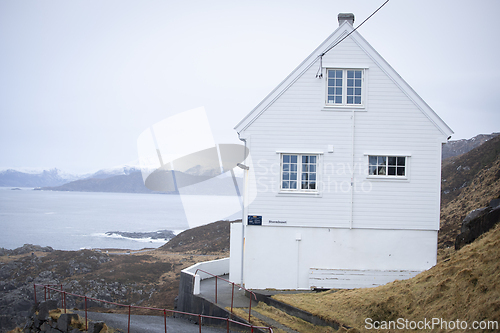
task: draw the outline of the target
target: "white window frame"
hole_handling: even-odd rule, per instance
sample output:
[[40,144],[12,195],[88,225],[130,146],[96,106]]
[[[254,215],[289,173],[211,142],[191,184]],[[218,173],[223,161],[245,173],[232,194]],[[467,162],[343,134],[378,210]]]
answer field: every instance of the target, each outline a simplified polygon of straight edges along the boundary
[[[401,154],[387,153],[389,154],[383,153],[366,153],[367,165],[367,179],[380,180],[409,180],[410,172],[410,166],[411,154]],[[386,161],[385,166],[387,174],[383,175],[374,175],[370,174],[370,166],[375,164],[370,164],[370,157],[385,157]],[[396,175],[388,175],[389,161],[389,157],[405,158],[405,163],[404,167],[405,175],[397,175],[397,168],[396,171]]]
[[[368,105],[367,104],[368,72],[369,66],[337,66],[329,64],[324,64],[322,73],[324,78],[322,99],[323,111],[348,111],[346,110],[366,111]],[[361,104],[347,104],[347,70],[362,71],[361,90]],[[331,103],[328,103],[328,70],[343,70],[342,87],[342,103],[335,104]]]
[[[278,152],[279,154],[280,165],[279,180],[279,193],[281,194],[285,193],[310,194],[318,194],[320,190],[320,159],[321,153],[313,152],[315,153],[305,152]],[[283,176],[284,172],[283,167],[283,157],[286,155],[293,156],[297,156],[297,189],[283,188]],[[303,167],[302,156],[316,156],[315,169],[315,173],[316,177],[315,181],[316,187],[315,189],[302,189],[302,179]]]

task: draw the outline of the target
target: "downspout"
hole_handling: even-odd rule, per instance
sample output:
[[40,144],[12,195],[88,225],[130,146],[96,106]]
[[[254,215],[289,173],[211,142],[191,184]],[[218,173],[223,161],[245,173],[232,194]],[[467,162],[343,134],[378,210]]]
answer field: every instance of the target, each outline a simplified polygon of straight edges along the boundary
[[352,229],[353,227],[353,203],[354,183],[354,146],[355,134],[354,136],[355,128],[355,113],[354,109],[352,109],[351,114],[351,183],[350,204],[350,224],[349,228]]
[[[247,196],[248,180],[248,167],[244,168],[244,180],[243,195],[242,218],[241,222],[242,224],[241,247],[242,245],[241,252],[241,280],[240,285],[243,286],[244,284],[244,260],[245,238],[245,220],[247,208],[247,200],[248,194]],[[240,137],[240,133],[238,133],[238,139],[244,142],[244,150],[243,152],[244,156],[243,163],[246,167],[246,161],[247,153],[246,155],[247,147],[247,143],[246,139]]]

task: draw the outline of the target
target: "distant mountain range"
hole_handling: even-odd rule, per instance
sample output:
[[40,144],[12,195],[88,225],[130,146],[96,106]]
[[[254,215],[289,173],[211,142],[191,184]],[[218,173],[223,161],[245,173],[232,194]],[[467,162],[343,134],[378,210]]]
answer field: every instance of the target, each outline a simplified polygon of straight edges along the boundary
[[452,140],[443,145],[442,152],[442,158],[443,160],[447,158],[456,156],[464,154],[479,146],[485,142],[490,140],[499,135],[500,133],[494,133],[490,134],[480,134],[470,139]]
[[61,185],[77,179],[76,176],[64,174],[58,169],[45,170],[37,173],[30,173],[9,169],[0,172],[0,186],[5,187],[32,187],[55,186]]

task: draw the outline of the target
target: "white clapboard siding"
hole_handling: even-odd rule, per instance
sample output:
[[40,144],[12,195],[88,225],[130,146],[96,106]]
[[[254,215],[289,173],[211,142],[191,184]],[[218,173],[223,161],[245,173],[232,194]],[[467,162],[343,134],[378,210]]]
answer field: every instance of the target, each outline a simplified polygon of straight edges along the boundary
[[[318,56],[354,28],[345,22],[235,127],[250,150],[251,158],[247,191],[250,199],[244,214],[262,216],[262,226],[249,226],[245,229],[244,280],[249,288],[349,288],[380,285],[396,279],[408,278],[435,265],[439,222],[441,145],[452,132],[446,125],[363,38],[357,31],[325,54],[320,62]],[[319,153],[317,174],[319,190],[313,194],[280,192],[280,153]],[[353,108],[348,106],[336,107],[325,105],[326,68],[364,68],[363,106]],[[407,176],[399,179],[375,178],[368,176],[368,155],[405,155]],[[318,71],[323,72],[323,78],[317,78]],[[230,256],[241,258],[241,252]]]
[[365,288],[376,287],[397,280],[403,280],[411,278],[419,274],[421,271],[389,270],[360,270],[311,268],[309,276],[309,287],[312,289],[342,289]]

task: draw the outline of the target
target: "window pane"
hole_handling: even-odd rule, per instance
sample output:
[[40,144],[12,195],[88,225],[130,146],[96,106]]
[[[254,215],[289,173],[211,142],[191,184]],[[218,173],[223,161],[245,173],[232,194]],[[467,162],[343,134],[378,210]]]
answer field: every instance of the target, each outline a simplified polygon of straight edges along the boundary
[[306,182],[302,182],[301,187],[301,189],[307,189],[308,187],[308,183]]
[[316,172],[316,165],[310,165],[309,167],[309,171],[312,172]]
[[297,182],[295,181],[290,181],[290,189],[296,189],[297,187]]
[[309,176],[309,180],[311,181],[315,181],[316,179],[316,173],[311,173]]
[[297,173],[290,173],[290,180],[297,180]]
[[289,180],[290,178],[290,174],[287,172],[283,172],[283,176],[282,179],[285,180]]
[[335,71],[329,70],[328,69],[328,73],[327,77],[330,78],[334,78],[335,76]]
[[394,176],[395,174],[396,176],[396,167],[389,167],[388,170],[388,175]]
[[376,165],[377,163],[377,156],[369,156],[369,164],[372,165]]
[[353,95],[354,91],[354,88],[347,88],[347,95]]
[[377,167],[374,165],[370,165],[369,168],[369,175],[376,175],[376,173]]
[[361,93],[361,88],[355,88],[355,95],[359,95],[360,97]]
[[386,157],[384,156],[380,156],[376,157],[378,158],[378,164],[381,165],[385,165],[386,163]]
[[336,72],[336,76],[339,78],[342,78],[342,70],[337,70]]
[[297,170],[297,164],[290,164],[290,171],[296,172]]
[[288,189],[289,187],[289,182],[287,181],[283,181],[282,184],[282,188],[284,189]]
[[347,96],[347,104],[353,104],[353,96]]
[[340,104],[342,104],[342,97],[341,96],[337,96],[335,100],[335,103]]
[[405,167],[397,167],[397,175],[400,176],[405,176]]
[[308,161],[308,156],[302,156],[302,163],[307,163]]
[[362,76],[362,71],[355,71],[355,77],[357,78],[361,78]]
[[292,155],[290,156],[291,162],[292,163],[297,163],[297,156],[296,155]]
[[354,104],[361,104],[361,97],[359,96],[357,96],[353,99],[355,100]]
[[354,71],[347,71],[347,77],[350,78],[354,78]]
[[310,183],[309,185],[309,189],[316,189],[316,184],[314,183]]
[[308,169],[308,165],[307,164],[303,164],[302,167],[302,172],[308,172],[309,170]]
[[309,159],[310,159],[310,163],[316,163],[316,156],[310,156]]
[[328,87],[328,95],[333,95],[334,94],[335,88],[333,87]]
[[337,87],[336,89],[335,87],[335,93],[338,95],[342,95],[342,88],[341,87]]
[[355,86],[357,87],[361,87],[361,80],[357,79],[355,81]]
[[347,82],[347,86],[349,87],[353,87],[354,85],[354,79],[348,79]]
[[290,155],[283,155],[283,163],[289,163],[290,159]]
[[407,158],[403,157],[397,157],[397,165],[400,166],[405,166],[405,159]]
[[290,164],[283,164],[283,171],[289,171],[290,169]]
[[384,166],[379,166],[378,169],[378,175],[386,175],[386,167]]
[[303,181],[308,180],[308,175],[309,174],[305,173],[303,174],[302,175],[302,179]]
[[342,86],[342,79],[336,79],[335,81],[335,85],[338,86]]
[[396,157],[392,156],[389,156],[388,159],[388,164],[391,165],[396,165]]

